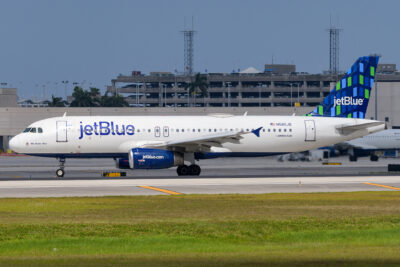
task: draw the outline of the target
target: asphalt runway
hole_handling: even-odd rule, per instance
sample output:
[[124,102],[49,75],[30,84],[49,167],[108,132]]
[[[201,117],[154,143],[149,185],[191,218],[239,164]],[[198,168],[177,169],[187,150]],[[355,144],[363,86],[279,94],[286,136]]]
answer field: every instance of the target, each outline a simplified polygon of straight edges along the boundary
[[142,195],[206,194],[225,194],[229,193],[246,194],[292,192],[338,192],[361,191],[378,191],[383,190],[400,191],[400,173],[388,173],[386,165],[400,163],[399,159],[381,159],[377,162],[370,162],[368,158],[363,158],[356,162],[348,162],[347,158],[333,158],[330,162],[339,162],[343,165],[325,166],[319,161],[307,162],[279,162],[274,158],[239,158],[204,160],[199,163],[202,167],[202,173],[200,177],[177,177],[175,168],[164,170],[127,170],[127,177],[101,177],[102,171],[116,171],[113,160],[109,159],[85,160],[66,160],[66,177],[58,178],[54,175],[58,165],[56,159],[51,159],[31,157],[0,157],[0,197],[50,197],[85,196]]

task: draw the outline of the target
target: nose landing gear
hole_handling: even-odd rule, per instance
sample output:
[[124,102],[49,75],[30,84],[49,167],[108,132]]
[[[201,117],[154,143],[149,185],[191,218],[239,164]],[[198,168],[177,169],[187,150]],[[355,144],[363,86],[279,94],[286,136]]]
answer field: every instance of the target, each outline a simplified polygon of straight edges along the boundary
[[57,169],[56,174],[56,176],[61,178],[62,177],[63,177],[65,173],[64,168],[65,162],[65,158],[59,158],[59,169]]

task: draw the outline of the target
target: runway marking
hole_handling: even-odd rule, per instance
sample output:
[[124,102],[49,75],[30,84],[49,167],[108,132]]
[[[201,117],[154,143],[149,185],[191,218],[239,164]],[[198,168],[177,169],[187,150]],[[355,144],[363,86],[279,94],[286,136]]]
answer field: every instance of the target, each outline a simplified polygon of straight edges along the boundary
[[396,187],[389,186],[385,185],[378,184],[365,182],[364,184],[370,185],[374,186],[381,187],[389,189],[398,190],[400,191],[400,188]]
[[139,186],[137,187],[148,189],[157,191],[173,195],[180,195],[184,193],[181,193],[165,189],[149,186]]

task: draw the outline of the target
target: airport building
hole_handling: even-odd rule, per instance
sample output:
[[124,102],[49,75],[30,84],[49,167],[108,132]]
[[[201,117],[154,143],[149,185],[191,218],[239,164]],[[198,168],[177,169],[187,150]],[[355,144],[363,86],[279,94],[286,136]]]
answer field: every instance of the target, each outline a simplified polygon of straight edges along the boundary
[[[254,69],[246,70],[240,73],[215,73],[201,74],[206,78],[209,95],[205,98],[201,93],[188,97],[187,85],[193,81],[194,76],[182,75],[176,75],[169,72],[152,72],[148,75],[144,75],[139,71],[133,71],[131,75],[121,75],[111,81],[112,85],[107,88],[108,92],[122,94],[131,107],[171,107],[175,108],[186,107],[239,107],[243,108],[254,107],[269,107],[273,108],[288,107],[299,107],[310,108],[318,105],[331,90],[342,74],[312,74],[296,72],[296,65],[266,64],[264,72],[258,72]],[[394,120],[398,111],[394,102],[400,101],[400,73],[396,69],[396,64],[379,64],[377,71],[377,77],[374,89],[378,87],[378,111],[382,116],[377,119],[389,121]],[[375,117],[375,106],[373,102],[368,109],[370,117]],[[371,95],[371,101],[374,101],[375,95]],[[395,125],[400,125],[400,120]]]

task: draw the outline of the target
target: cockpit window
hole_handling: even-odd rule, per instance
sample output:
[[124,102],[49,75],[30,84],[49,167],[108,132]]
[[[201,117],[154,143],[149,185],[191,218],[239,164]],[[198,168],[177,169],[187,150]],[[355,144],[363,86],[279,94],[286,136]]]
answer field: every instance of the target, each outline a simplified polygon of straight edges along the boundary
[[31,128],[27,128],[22,132],[27,133],[25,132],[30,132]]
[[36,133],[36,128],[31,128],[30,132],[32,133]]
[[42,127],[41,129],[39,126],[38,131],[38,133],[43,133]]

